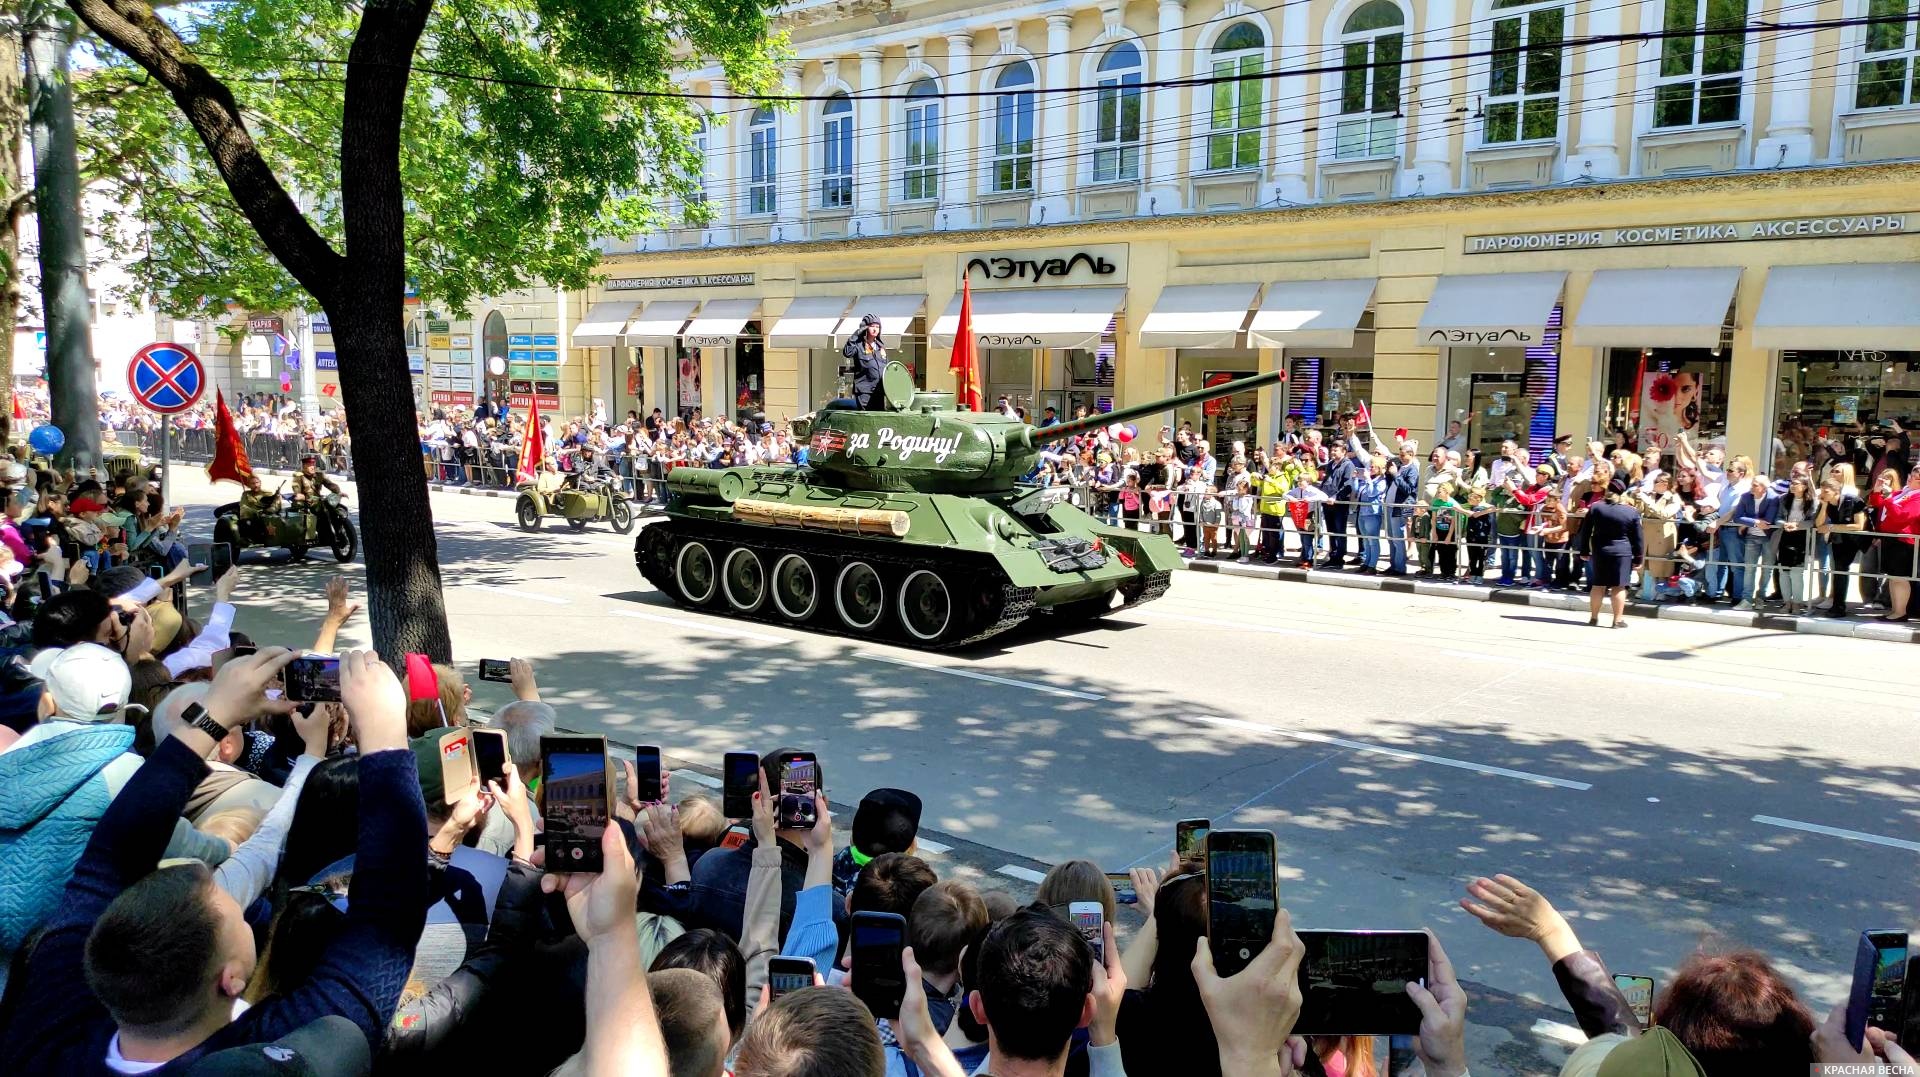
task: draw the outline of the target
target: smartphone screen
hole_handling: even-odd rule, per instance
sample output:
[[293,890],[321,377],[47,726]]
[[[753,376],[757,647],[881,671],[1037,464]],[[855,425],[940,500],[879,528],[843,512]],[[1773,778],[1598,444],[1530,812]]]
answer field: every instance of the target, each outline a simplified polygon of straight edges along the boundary
[[1633,975],[1613,974],[1614,985],[1622,993],[1643,1032],[1651,1026],[1651,1017],[1654,982],[1651,977]]
[[1130,875],[1124,872],[1118,873],[1108,872],[1106,877],[1114,892],[1116,902],[1129,905],[1138,903],[1138,896]]
[[283,671],[286,698],[300,702],[337,702],[341,701],[338,657],[330,655],[303,655],[289,663]]
[[784,829],[810,829],[814,826],[816,813],[815,795],[819,787],[817,760],[813,753],[792,753],[779,759],[780,786],[777,824]]
[[815,966],[812,960],[804,957],[776,957],[770,959],[768,969],[769,1001],[776,1000],[786,993],[814,986]]
[[489,659],[480,659],[478,674],[480,680],[504,683],[511,683],[511,672],[509,660]]
[[1270,832],[1229,830],[1207,835],[1208,936],[1217,973],[1223,977],[1233,976],[1250,964],[1271,940],[1277,904],[1277,887],[1275,879],[1275,839]]
[[1104,947],[1103,908],[1099,902],[1072,902],[1069,906],[1070,919],[1092,950],[1096,964],[1105,965]]
[[880,1019],[897,1019],[906,986],[902,964],[902,951],[906,943],[906,919],[898,914],[874,912],[857,912],[852,915],[850,929],[852,991]]
[[1428,963],[1428,936],[1422,931],[1300,931],[1304,951],[1298,974],[1303,1003],[1294,1031],[1298,1035],[1411,1035],[1418,1032],[1421,1013],[1404,988],[1408,982],[1425,982]]
[[477,771],[481,783],[500,782],[504,789],[508,760],[507,735],[501,730],[475,728],[471,730]]
[[1908,936],[1904,931],[1862,931],[1858,943],[1853,981],[1845,1016],[1845,1032],[1849,1042],[1856,1050],[1862,1048],[1866,1028],[1872,1026],[1898,1033],[1904,1021],[1902,997],[1908,962]]
[[727,752],[724,757],[723,772],[723,814],[730,819],[751,818],[753,810],[752,802],[753,794],[758,791],[759,757],[752,752]]
[[188,563],[195,565],[206,565],[211,567],[212,548],[214,544],[210,543],[191,543],[188,547]]
[[637,784],[631,795],[642,804],[650,804],[662,800],[661,749],[656,746],[636,746],[635,751],[635,765]]
[[445,803],[454,804],[478,791],[480,787],[480,778],[476,764],[471,731],[462,729],[442,737],[439,742],[439,753]]
[[1176,835],[1175,846],[1177,855],[1182,859],[1197,858],[1204,855],[1206,839],[1210,830],[1210,819],[1189,819],[1179,821],[1176,825]]
[[596,736],[542,736],[541,741],[542,764],[541,802],[544,824],[543,840],[546,850],[546,870],[560,872],[599,872],[604,868],[600,840],[609,823],[611,803],[605,737]]

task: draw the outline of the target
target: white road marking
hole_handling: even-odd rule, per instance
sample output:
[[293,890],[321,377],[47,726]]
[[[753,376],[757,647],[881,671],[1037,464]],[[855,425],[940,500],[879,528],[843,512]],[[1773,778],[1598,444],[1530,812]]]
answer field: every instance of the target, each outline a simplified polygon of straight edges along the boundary
[[729,622],[705,622],[622,609],[610,611],[614,615],[655,622],[698,632],[766,643],[786,643],[791,641],[785,637],[738,627]]
[[1235,630],[1313,638],[1331,641],[1344,641],[1351,638],[1345,635],[1320,632],[1310,630],[1232,621],[1174,613],[1166,611],[1142,609],[1133,612],[1137,615],[1150,619],[1179,621]]
[[1040,683],[1001,677],[959,668],[916,662],[871,652],[855,652],[855,657],[895,665],[1036,691],[1046,694],[1088,701],[1100,701],[1106,698],[1102,695],[1061,688]]
[[698,771],[690,770],[681,770],[672,772],[673,780],[690,782],[709,788],[721,788],[723,784],[720,779],[714,778]]
[[1581,1028],[1538,1018],[1529,1031],[1535,1035],[1556,1041],[1570,1048],[1587,1042],[1588,1037]]
[[934,854],[943,854],[951,852],[952,847],[948,845],[922,837],[916,839],[916,851]]
[[995,869],[998,873],[1037,885],[1044,881],[1045,876],[1041,873],[1025,867],[1008,864]]
[[[1784,694],[1776,691],[1681,678],[1668,677],[1626,669],[1612,669],[1565,663],[1526,661],[1525,667],[1532,669],[1632,680],[1641,684],[1660,684],[1755,698],[1782,699]],[[1512,664],[1512,657],[1464,651],[1446,650],[1441,654],[1449,657],[1495,661]]]
[[1765,815],[1754,815],[1752,821],[1761,824],[1879,845],[1920,853],[1920,842],[1881,836],[1868,833]]
[[1461,769],[1579,791],[1591,789],[1591,784],[1550,776],[1345,739],[1318,733],[1267,726],[1235,719],[1206,715],[1194,715],[1195,721],[1257,733],[1335,745],[1354,750]]
[[519,598],[559,605],[569,604],[569,600],[565,598],[512,588],[480,584],[461,584],[456,586],[469,590],[481,591]]

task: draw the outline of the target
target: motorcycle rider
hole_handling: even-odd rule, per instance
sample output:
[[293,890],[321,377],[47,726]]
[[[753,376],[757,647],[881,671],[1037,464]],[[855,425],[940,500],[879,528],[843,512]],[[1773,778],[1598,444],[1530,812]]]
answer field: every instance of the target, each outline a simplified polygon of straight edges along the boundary
[[318,522],[314,505],[328,492],[337,496],[341,494],[339,486],[328,476],[320,470],[318,455],[308,454],[302,457],[302,470],[291,479],[291,491],[294,507],[304,513],[306,537],[310,543],[317,536]]
[[843,348],[843,357],[855,363],[853,387],[855,402],[860,410],[878,410],[883,406],[884,400],[876,397],[888,359],[887,351],[880,337],[881,327],[878,317],[870,313],[862,316],[859,329]]

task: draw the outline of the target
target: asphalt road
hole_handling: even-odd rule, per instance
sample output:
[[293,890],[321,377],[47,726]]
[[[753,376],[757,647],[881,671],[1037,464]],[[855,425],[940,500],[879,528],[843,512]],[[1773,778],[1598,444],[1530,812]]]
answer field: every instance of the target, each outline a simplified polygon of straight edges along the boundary
[[[662,746],[670,756],[712,773],[726,749],[804,747],[819,753],[834,802],[853,805],[867,788],[898,784],[923,795],[935,869],[1025,894],[1047,864],[1085,856],[1112,870],[1166,859],[1177,818],[1275,831],[1283,857],[1282,898],[1300,927],[1434,928],[1469,986],[1475,1073],[1553,1073],[1577,1033],[1537,949],[1487,932],[1454,904],[1473,875],[1511,872],[1550,895],[1615,971],[1665,977],[1701,942],[1757,945],[1788,971],[1822,1012],[1845,995],[1858,930],[1920,927],[1920,654],[1913,646],[1665,621],[1594,630],[1572,613],[1184,573],[1164,599],[1066,636],[1025,629],[959,655],[935,655],[678,610],[638,576],[629,538],[601,526],[521,533],[508,500],[435,494],[438,545],[458,661],[527,656],[566,727]],[[249,566],[239,627],[270,643],[303,639],[323,609],[320,587],[334,565]],[[175,479],[193,532],[211,529],[206,507],[232,499],[190,471]],[[475,684],[477,706],[504,702],[505,686]],[[342,632],[342,647],[367,641],[363,619]]]

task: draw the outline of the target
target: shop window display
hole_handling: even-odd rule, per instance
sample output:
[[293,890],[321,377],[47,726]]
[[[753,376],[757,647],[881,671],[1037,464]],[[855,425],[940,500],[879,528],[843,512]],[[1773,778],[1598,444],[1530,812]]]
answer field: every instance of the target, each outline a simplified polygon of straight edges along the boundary
[[1840,441],[1848,452],[1875,455],[1874,443],[1899,432],[1920,429],[1920,352],[1872,351],[1788,351],[1780,354],[1775,397],[1775,469],[1780,472],[1798,461],[1815,458],[1818,443]]
[[1670,348],[1646,349],[1609,349],[1601,423],[1607,441],[1625,431],[1643,456],[1672,458],[1679,436],[1684,433],[1696,447],[1724,439],[1727,431],[1727,402],[1731,365],[1723,349]]

